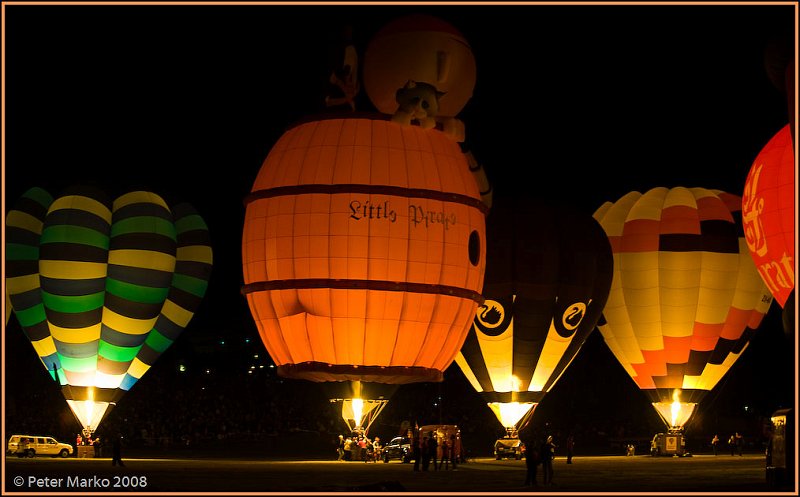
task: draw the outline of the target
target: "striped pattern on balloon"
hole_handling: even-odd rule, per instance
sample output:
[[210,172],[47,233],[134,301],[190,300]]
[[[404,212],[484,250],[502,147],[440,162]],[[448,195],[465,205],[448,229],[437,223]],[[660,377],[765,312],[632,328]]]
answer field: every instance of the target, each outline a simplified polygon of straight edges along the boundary
[[593,214],[607,232],[614,254],[614,276],[610,295],[604,313],[606,324],[599,326],[606,344],[640,389],[647,394],[669,428],[679,429],[688,421],[698,403],[718,383],[744,351],[772,301],[768,290],[761,280],[749,254],[739,221],[741,198],[721,191],[701,188],[667,188],[659,187],[643,193],[630,192],[615,202],[606,202]]
[[124,393],[129,390],[188,324],[199,305],[205,292],[212,265],[212,254],[207,226],[190,206],[179,206],[171,210],[162,198],[151,192],[131,192],[110,203],[103,193],[93,188],[73,187],[56,199],[37,187],[28,191],[8,215],[7,263],[10,268],[7,277],[8,294],[20,323],[43,363],[59,381],[65,398],[85,430],[92,432]]

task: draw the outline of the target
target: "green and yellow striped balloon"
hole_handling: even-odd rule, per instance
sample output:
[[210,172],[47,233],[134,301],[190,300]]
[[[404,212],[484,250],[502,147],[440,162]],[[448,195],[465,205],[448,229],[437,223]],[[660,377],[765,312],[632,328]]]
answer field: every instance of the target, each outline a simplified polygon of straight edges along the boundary
[[206,224],[190,205],[182,204],[171,209],[162,198],[151,192],[137,191],[122,195],[111,203],[103,193],[91,188],[73,187],[56,200],[40,187],[27,191],[7,217],[6,238],[7,293],[17,318],[45,367],[60,384],[68,403],[84,428],[93,431],[108,411],[142,376],[187,326],[205,293],[212,266],[212,251]]

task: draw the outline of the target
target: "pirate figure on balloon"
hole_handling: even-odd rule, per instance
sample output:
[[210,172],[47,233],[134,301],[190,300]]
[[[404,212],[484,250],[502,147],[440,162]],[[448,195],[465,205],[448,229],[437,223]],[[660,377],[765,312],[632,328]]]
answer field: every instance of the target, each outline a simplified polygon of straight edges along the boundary
[[418,83],[410,79],[403,87],[397,90],[396,95],[396,99],[398,107],[393,116],[392,121],[406,125],[411,125],[412,120],[416,120],[422,128],[427,129],[436,127],[436,116],[439,106],[438,101],[445,93],[437,90],[436,87],[427,83]]
[[483,202],[487,207],[491,207],[492,190],[482,166],[476,160],[465,141],[465,125],[457,116],[471,98],[476,79],[476,64],[470,46],[462,34],[447,22],[428,15],[410,15],[393,20],[378,31],[368,44],[364,57],[363,82],[367,95],[380,113],[391,115],[392,121],[402,125],[417,125],[425,129],[437,129],[459,143],[467,159],[470,169],[478,184]]
[[325,105],[328,110],[345,110],[351,112],[356,110],[356,97],[360,91],[360,84],[358,78],[358,54],[353,39],[353,27],[347,24],[342,30],[341,41],[334,54],[328,57],[333,60],[331,71],[328,78],[325,100]]

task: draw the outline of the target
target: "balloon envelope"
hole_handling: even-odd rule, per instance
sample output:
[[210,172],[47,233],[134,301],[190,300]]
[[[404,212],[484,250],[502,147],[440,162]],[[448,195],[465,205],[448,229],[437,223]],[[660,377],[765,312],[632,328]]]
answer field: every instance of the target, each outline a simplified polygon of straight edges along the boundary
[[484,288],[485,303],[477,309],[474,321],[456,361],[463,372],[507,429],[516,425],[551,389],[577,354],[599,319],[611,286],[613,260],[609,243],[603,230],[593,218],[562,206],[548,206],[500,197],[495,202],[487,220],[487,267]]
[[645,193],[630,192],[614,203],[606,202],[593,214],[607,232],[614,254],[614,275],[609,299],[603,312],[606,323],[598,327],[611,351],[669,425],[678,428],[687,421],[697,403],[716,385],[743,352],[773,300],[756,270],[733,214],[740,209],[740,198],[717,190],[678,188],[655,188]]
[[478,304],[485,265],[485,218],[477,187],[458,145],[438,131],[399,125],[388,120],[347,119],[309,121],[287,131],[269,153],[256,179],[247,204],[242,245],[245,294],[263,342],[282,376],[317,381],[361,381],[395,384],[439,380],[459,350]]
[[205,222],[186,203],[171,210],[160,196],[149,192],[131,192],[110,203],[101,191],[76,186],[55,199],[42,189],[34,188],[25,193],[7,217],[6,274],[7,291],[19,321],[46,369],[62,386],[62,392],[82,426],[90,431],[95,429],[111,407],[135,384],[186,327],[205,293],[212,263],[212,254]]
[[746,180],[742,202],[742,219],[747,246],[761,276],[777,302],[784,307],[795,286],[795,254],[794,249],[796,236],[795,223],[796,210],[795,195],[795,172],[796,168],[789,125],[788,124],[773,136],[756,157]]

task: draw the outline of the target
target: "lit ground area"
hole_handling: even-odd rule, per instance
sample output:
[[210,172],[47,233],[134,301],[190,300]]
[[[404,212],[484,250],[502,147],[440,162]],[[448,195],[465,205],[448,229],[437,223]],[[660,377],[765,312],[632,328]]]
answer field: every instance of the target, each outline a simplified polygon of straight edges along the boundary
[[[524,461],[478,458],[458,466],[457,471],[413,472],[413,465],[396,461],[376,463],[298,460],[164,459],[128,458],[124,468],[112,467],[109,459],[43,458],[6,460],[5,492],[24,491],[39,494],[69,491],[106,493],[110,491],[151,492],[162,494],[168,492],[418,492],[422,493],[483,492],[622,492],[770,492],[765,482],[764,456],[747,454],[741,457],[703,455],[681,458],[655,458],[648,456],[618,456],[576,457],[569,466],[563,457],[555,459],[555,486],[542,487],[539,472],[540,486],[534,489],[523,487],[525,472]],[[128,486],[114,488],[115,483]],[[107,483],[109,488],[97,488]]]

